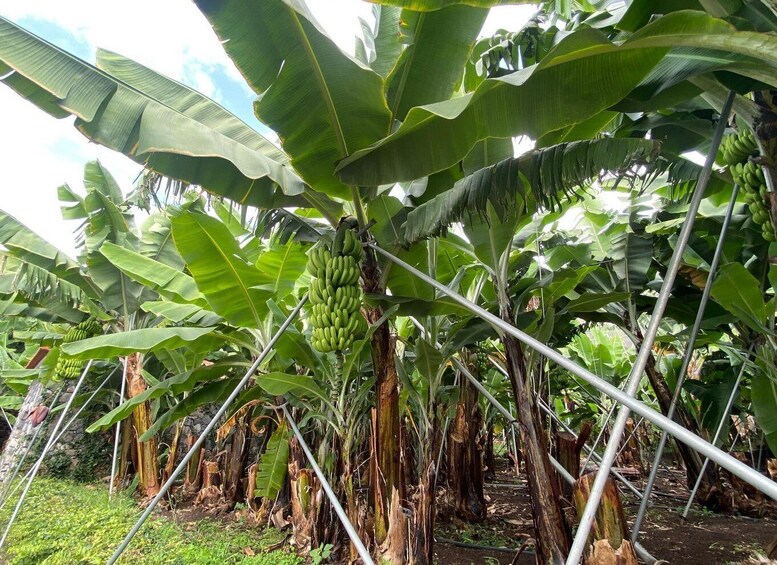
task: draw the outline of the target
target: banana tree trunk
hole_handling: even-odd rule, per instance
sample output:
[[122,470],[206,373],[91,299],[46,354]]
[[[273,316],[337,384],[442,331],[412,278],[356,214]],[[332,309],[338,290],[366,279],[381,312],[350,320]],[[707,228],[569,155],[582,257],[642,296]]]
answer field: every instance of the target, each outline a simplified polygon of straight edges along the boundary
[[[402,479],[400,455],[399,382],[394,356],[395,343],[390,333],[389,324],[385,322],[372,334],[371,347],[373,367],[376,379],[376,416],[373,430],[374,440],[375,474],[372,478],[373,493],[375,542],[380,549],[382,557],[392,561],[402,562],[406,544],[406,536],[395,526],[389,537],[390,516],[398,514],[400,508],[391,508],[394,504],[398,505],[404,497],[404,487]],[[368,293],[378,293],[383,292],[379,267],[373,251],[367,251],[362,271],[364,291]],[[383,315],[382,308],[364,308],[364,314],[370,324],[376,323]]]
[[484,493],[482,455],[477,442],[477,435],[481,427],[481,418],[476,389],[467,379],[460,379],[460,400],[457,406],[455,419],[449,434],[448,483],[454,498],[454,511],[458,517],[471,522],[477,522],[486,517],[486,505]]
[[[555,564],[564,562],[571,544],[571,536],[565,521],[560,501],[557,483],[554,472],[550,464],[543,426],[531,394],[526,360],[520,342],[512,336],[506,335],[501,338],[505,349],[508,372],[517,409],[517,415],[523,449],[534,524],[536,545],[536,559],[538,564]],[[501,310],[501,318],[510,323],[513,319],[511,306],[503,306]]]
[[172,474],[175,468],[177,459],[177,454],[184,421],[184,418],[176,422],[174,433],[170,445],[168,458],[163,471],[164,480],[167,480]]
[[293,437],[290,441],[290,453],[288,467],[288,473],[290,484],[291,515],[292,529],[295,544],[301,551],[309,551],[312,542],[315,517],[314,502],[316,489],[315,480],[312,470],[306,467],[305,457],[297,438]]
[[496,462],[494,450],[493,422],[486,425],[488,427],[485,440],[484,457],[484,473],[483,471],[484,478],[491,480],[495,480],[496,476],[495,468],[496,466]]
[[[139,477],[139,489],[146,496],[150,497],[156,495],[160,490],[159,477],[159,469],[157,457],[157,442],[155,437],[143,442],[137,440],[149,429],[153,422],[150,401],[145,401],[134,409],[132,414],[133,434],[136,445],[134,466]],[[142,356],[138,353],[134,353],[128,356],[126,376],[127,382],[128,398],[133,398],[144,392],[147,387],[146,382],[142,375]]]
[[[650,354],[645,370],[649,381],[656,395],[662,414],[667,415],[671,404],[672,394],[666,381],[656,365],[654,356]],[[677,451],[685,464],[687,485],[692,488],[698,477],[703,465],[703,461],[699,454],[682,442],[675,441]],[[720,490],[714,487],[719,482],[716,467],[712,465],[708,465],[701,483],[700,491],[702,495],[701,500]],[[685,408],[682,403],[678,402],[674,414],[674,420],[693,433],[699,434],[698,427],[695,420]]]
[[248,432],[250,416],[250,411],[245,410],[236,420],[230,436],[230,442],[226,452],[224,471],[223,491],[225,502],[232,505],[242,498],[243,493],[242,480],[248,457]]
[[432,415],[431,429],[423,450],[423,466],[417,492],[412,524],[409,529],[410,547],[407,563],[411,565],[431,565],[434,561],[434,526],[436,495],[435,496],[436,456],[439,450],[439,439],[438,420],[435,409]]

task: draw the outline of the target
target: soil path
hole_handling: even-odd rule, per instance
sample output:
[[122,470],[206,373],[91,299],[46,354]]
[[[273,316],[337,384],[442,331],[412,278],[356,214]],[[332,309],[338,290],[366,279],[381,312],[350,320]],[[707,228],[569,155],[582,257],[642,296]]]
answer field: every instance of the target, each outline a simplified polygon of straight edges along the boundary
[[[644,547],[656,557],[672,564],[692,565],[737,564],[761,550],[777,532],[777,522],[769,519],[755,519],[736,516],[718,515],[693,509],[686,521],[679,515],[688,497],[682,473],[668,469],[662,469],[656,487],[661,493],[648,513],[640,540]],[[436,560],[440,565],[501,564],[508,565],[513,562],[516,552],[476,549],[454,545],[450,540],[471,544],[517,548],[533,534],[528,492],[525,482],[506,471],[498,473],[495,481],[486,484],[485,492],[489,500],[488,517],[482,524],[473,525],[442,516],[438,523],[435,548]],[[637,497],[623,495],[627,517],[631,521],[638,508]],[[523,565],[534,563],[534,554],[524,553],[516,563]]]

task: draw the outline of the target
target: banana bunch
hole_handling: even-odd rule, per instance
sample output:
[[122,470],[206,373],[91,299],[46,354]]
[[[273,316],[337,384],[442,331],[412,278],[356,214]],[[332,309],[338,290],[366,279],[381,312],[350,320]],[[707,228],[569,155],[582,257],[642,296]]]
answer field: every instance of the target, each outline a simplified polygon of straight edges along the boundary
[[[101,325],[94,318],[90,318],[68,329],[63,338],[62,343],[69,343],[86,339],[100,333],[102,329]],[[70,357],[60,353],[55,370],[56,379],[73,379],[79,377],[85,363],[81,360]]]
[[310,317],[313,328],[313,346],[320,352],[342,351],[350,347],[356,334],[364,323],[358,309],[361,305],[361,290],[358,284],[360,273],[359,261],[362,259],[363,249],[353,230],[342,227],[338,231],[331,249],[324,244],[313,249],[309,255],[307,267],[313,278],[309,290],[312,307]]
[[735,135],[726,136],[721,143],[720,149],[721,155],[721,160],[724,165],[732,165],[746,161],[748,157],[757,152],[757,145],[752,130],[746,129]]
[[[745,200],[752,216],[754,223],[761,227],[762,235],[765,240],[771,242],[776,240],[774,230],[773,222],[766,204],[768,196],[763,171],[761,167],[749,159],[751,155],[757,148],[751,131],[747,130],[735,136],[729,136],[726,140],[736,137],[736,141],[728,143],[728,153],[726,148],[723,149],[724,160],[730,167],[730,171],[735,182],[739,185],[745,196]],[[744,138],[744,142],[739,142],[740,138]],[[729,161],[735,158],[740,158],[736,161]]]

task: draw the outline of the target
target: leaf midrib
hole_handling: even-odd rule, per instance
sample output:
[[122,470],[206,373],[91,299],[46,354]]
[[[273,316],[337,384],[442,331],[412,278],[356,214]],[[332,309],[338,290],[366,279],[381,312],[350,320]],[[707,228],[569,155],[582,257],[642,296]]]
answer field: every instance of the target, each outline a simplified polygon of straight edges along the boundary
[[238,283],[238,286],[244,295],[251,311],[257,328],[260,326],[260,318],[248,291],[228,255],[226,255],[218,244],[204,228],[196,218],[195,221],[200,229],[226,263],[229,269]]

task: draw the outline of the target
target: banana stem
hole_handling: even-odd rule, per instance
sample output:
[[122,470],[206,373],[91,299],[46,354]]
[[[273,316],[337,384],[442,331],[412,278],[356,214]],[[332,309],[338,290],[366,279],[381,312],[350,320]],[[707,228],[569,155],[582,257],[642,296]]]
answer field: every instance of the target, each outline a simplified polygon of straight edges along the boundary
[[358,221],[360,227],[366,226],[367,222],[363,203],[357,186],[351,185],[351,191],[352,195],[355,214]]

